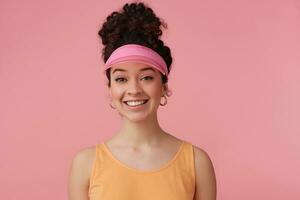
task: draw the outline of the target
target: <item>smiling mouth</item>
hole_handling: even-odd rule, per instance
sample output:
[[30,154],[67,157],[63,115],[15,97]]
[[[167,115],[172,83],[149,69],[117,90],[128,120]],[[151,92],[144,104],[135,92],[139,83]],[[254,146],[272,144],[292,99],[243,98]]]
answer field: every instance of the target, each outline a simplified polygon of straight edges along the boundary
[[125,104],[129,106],[134,107],[142,105],[148,102],[148,98],[147,100],[135,101],[124,101]]

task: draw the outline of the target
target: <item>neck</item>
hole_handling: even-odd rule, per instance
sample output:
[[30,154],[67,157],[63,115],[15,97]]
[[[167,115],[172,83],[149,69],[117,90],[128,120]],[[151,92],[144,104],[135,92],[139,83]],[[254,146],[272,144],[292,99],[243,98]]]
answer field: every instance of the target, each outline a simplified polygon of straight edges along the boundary
[[120,131],[116,136],[119,139],[126,143],[127,145],[136,147],[141,146],[155,145],[161,142],[162,139],[166,134],[161,128],[159,124],[157,119],[157,115],[152,115],[154,116],[150,117],[143,121],[135,122],[129,120],[125,118],[123,120],[123,124]]

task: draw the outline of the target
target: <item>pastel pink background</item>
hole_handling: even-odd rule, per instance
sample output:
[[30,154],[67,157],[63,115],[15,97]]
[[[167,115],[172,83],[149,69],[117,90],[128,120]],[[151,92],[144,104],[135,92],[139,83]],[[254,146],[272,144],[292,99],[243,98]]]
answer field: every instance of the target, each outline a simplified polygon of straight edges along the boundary
[[[147,2],[161,18],[167,22],[168,28],[164,33],[163,39],[171,48],[174,60],[169,85],[173,93],[166,106],[159,109],[159,118],[161,125],[165,130],[202,148],[210,155],[215,167],[219,200],[251,200],[255,199],[268,200],[293,200],[300,199],[300,135],[299,120],[300,114],[300,2],[296,0],[268,0],[247,1],[243,0],[179,1],[164,1],[155,0]],[[45,1],[31,0],[25,1],[1,0],[0,7],[0,155],[0,198],[8,200],[30,199],[67,199],[67,189],[70,160],[78,150],[93,145],[109,138],[120,126],[119,115],[109,107],[107,90],[102,72],[101,47],[97,32],[107,15],[121,7],[125,1],[71,1],[63,0]]]

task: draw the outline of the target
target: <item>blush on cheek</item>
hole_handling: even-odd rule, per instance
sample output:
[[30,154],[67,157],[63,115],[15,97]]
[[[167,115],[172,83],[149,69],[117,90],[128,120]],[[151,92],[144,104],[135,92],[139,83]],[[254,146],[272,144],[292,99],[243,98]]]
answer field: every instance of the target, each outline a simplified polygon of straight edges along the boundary
[[118,88],[112,87],[110,91],[111,97],[116,100],[120,99],[122,96],[124,92],[123,91],[121,88]]
[[153,87],[148,91],[151,92],[151,95],[159,97],[162,95],[162,86],[157,84],[157,86],[155,87]]

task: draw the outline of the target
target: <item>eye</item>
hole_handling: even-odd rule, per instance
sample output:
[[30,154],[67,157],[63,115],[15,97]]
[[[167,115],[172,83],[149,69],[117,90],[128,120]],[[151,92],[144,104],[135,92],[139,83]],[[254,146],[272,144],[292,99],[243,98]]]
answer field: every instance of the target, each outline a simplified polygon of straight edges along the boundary
[[148,80],[153,80],[153,77],[151,76],[146,76],[142,78]]
[[125,78],[116,78],[115,81],[118,82],[124,82]]

